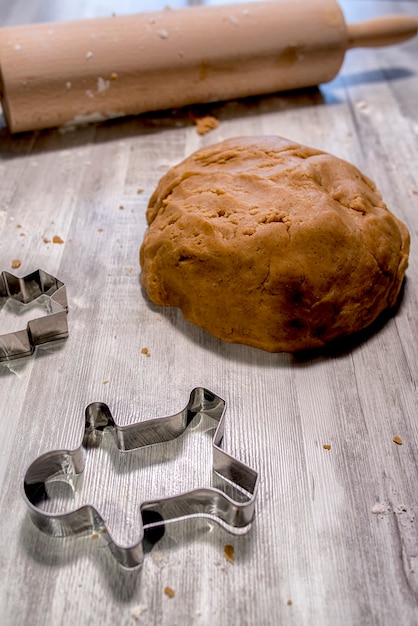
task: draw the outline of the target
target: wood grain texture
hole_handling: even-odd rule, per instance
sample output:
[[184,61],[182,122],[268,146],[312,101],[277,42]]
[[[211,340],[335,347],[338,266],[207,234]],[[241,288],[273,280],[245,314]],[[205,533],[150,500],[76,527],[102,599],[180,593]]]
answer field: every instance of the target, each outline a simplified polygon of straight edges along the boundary
[[[410,625],[418,623],[418,429],[417,425],[418,327],[418,212],[418,42],[418,38],[404,45],[378,50],[349,51],[340,75],[321,89],[193,108],[189,111],[151,114],[62,133],[55,130],[10,137],[4,125],[0,130],[0,270],[10,270],[12,259],[21,259],[20,276],[41,267],[67,283],[70,336],[62,345],[38,349],[34,357],[0,366],[0,408],[2,427],[0,519],[0,620],[2,625],[126,624],[191,625]],[[396,314],[359,337],[328,350],[297,357],[225,344],[186,322],[179,311],[150,305],[140,288],[138,252],[146,227],[145,212],[148,199],[166,169],[199,147],[231,136],[275,133],[333,153],[354,163],[376,182],[388,206],[408,225],[413,242],[403,298]],[[206,386],[228,401],[224,448],[260,471],[261,481],[254,525],[248,536],[235,537],[206,520],[174,524],[146,557],[141,571],[123,572],[103,544],[91,537],[61,540],[43,535],[30,523],[20,490],[27,465],[44,451],[79,446],[85,408],[91,401],[106,401],[120,424],[165,415],[183,409],[193,386]],[[208,477],[208,441],[204,436],[201,448],[188,443],[186,461],[174,449],[169,464],[159,463],[150,451],[132,474],[112,472],[112,462],[106,458],[92,479],[92,493],[104,499],[115,522],[126,516],[126,526],[119,528],[122,537],[135,533],[135,506],[150,486],[173,493]],[[27,0],[12,3],[0,0],[1,25],[46,19],[75,18],[144,8],[133,2],[93,2],[55,3]],[[418,16],[417,1],[352,0],[341,3],[349,21],[400,11]],[[221,123],[205,136],[198,135],[190,115],[214,114]],[[235,546],[235,562],[226,561],[224,544]],[[167,585],[176,592],[172,599],[163,592]],[[53,235],[60,235],[64,244],[52,244]],[[392,442],[396,434],[404,445]],[[150,356],[140,353],[147,346]]]

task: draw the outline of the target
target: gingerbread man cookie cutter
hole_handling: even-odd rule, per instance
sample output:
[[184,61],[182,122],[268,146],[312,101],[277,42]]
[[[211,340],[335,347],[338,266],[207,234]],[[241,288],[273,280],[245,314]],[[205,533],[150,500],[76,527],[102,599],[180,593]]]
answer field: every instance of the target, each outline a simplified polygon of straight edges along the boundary
[[37,346],[69,337],[68,336],[67,314],[68,310],[66,290],[64,283],[45,271],[39,269],[32,273],[20,278],[6,271],[0,272],[0,311],[9,299],[25,305],[30,306],[39,299],[43,299],[47,314],[29,321],[26,328],[18,331],[0,335],[0,361],[8,361],[31,355]]
[[[253,521],[259,478],[255,470],[221,449],[224,429],[225,401],[204,387],[197,387],[191,392],[188,404],[182,411],[173,415],[139,422],[126,426],[120,426],[116,424],[107,405],[97,402],[89,405],[85,411],[85,426],[82,444],[74,450],[56,450],[42,455],[31,464],[25,473],[23,494],[32,520],[41,531],[55,537],[64,537],[95,533],[104,537],[112,554],[124,568],[135,568],[143,563],[146,532],[161,526],[163,530],[166,523],[189,517],[209,517],[233,534],[244,534],[250,529]],[[47,485],[60,480],[69,484],[72,490],[76,490],[77,479],[85,469],[88,448],[100,446],[105,429],[110,431],[120,454],[125,455],[140,448],[166,443],[182,435],[197,415],[204,415],[212,419],[216,425],[212,443],[212,483],[216,482],[217,486],[199,488],[141,503],[138,512],[139,540],[130,545],[122,545],[114,540],[109,532],[107,521],[99,509],[90,503],[59,513],[43,510],[42,505],[49,498]]]

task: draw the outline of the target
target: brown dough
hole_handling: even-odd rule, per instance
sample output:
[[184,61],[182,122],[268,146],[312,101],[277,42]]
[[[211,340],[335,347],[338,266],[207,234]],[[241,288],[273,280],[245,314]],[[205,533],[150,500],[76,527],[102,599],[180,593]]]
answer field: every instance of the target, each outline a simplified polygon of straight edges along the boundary
[[199,150],[167,172],[151,197],[147,212],[148,228],[141,249],[142,283],[154,304],[180,307],[185,318],[226,341],[246,344],[272,352],[286,351],[291,352],[321,346],[341,335],[347,335],[366,327],[385,309],[395,305],[408,263],[409,234],[405,225],[388,210],[374,184],[352,165],[334,156],[279,137],[237,137]]

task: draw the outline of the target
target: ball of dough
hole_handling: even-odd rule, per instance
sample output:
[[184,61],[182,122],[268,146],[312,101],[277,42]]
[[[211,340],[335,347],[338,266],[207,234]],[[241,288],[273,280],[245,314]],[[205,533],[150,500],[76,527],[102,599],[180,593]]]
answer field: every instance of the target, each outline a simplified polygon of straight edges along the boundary
[[286,351],[291,352],[322,346],[339,336],[356,332],[373,322],[384,309],[395,305],[408,262],[409,234],[405,225],[388,210],[374,184],[354,166],[334,156],[276,136],[234,138],[199,150],[171,169],[163,176],[150,200],[147,212],[148,227],[140,252],[142,284],[154,304],[180,307],[185,318],[225,341],[245,344],[273,352]]

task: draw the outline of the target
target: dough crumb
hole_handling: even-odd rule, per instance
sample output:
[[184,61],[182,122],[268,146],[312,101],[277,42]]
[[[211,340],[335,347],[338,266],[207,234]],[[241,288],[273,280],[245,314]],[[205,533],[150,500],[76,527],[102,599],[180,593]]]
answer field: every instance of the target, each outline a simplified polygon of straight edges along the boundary
[[403,443],[402,439],[398,436],[394,436],[393,438],[393,442],[398,445],[402,445]]
[[103,77],[99,76],[97,80],[97,91],[98,93],[102,93],[106,91],[110,88],[110,82],[109,80],[105,80]]
[[150,357],[150,353],[148,348],[147,347],[143,347],[141,350],[141,354],[146,355],[144,356]]
[[63,244],[64,242],[64,240],[58,235],[54,235],[52,241],[54,244]]
[[143,613],[144,613],[149,609],[145,606],[141,605],[137,605],[131,609],[131,615],[134,620],[139,620]]
[[212,130],[216,129],[219,125],[219,120],[212,116],[208,115],[201,118],[195,118],[194,122],[196,126],[197,133],[200,135],[204,135]]
[[231,563],[232,563],[235,561],[234,554],[234,546],[228,544],[224,546],[224,554],[226,559]]
[[329,444],[323,444],[323,448],[326,450],[330,450],[331,449],[331,445]]
[[167,586],[164,588],[164,592],[169,598],[173,598],[175,596],[175,592],[171,587]]
[[110,79],[113,80],[113,81],[118,79],[118,74],[116,72],[112,72],[110,75]]
[[18,269],[21,265],[21,261],[18,259],[13,259],[11,263],[11,267],[14,269]]
[[93,540],[97,540],[99,537],[100,536],[96,533],[93,533],[91,537]]
[[378,515],[378,514],[382,515],[387,514],[389,509],[388,508],[387,506],[381,503],[377,503],[372,507],[371,512],[374,514]]

